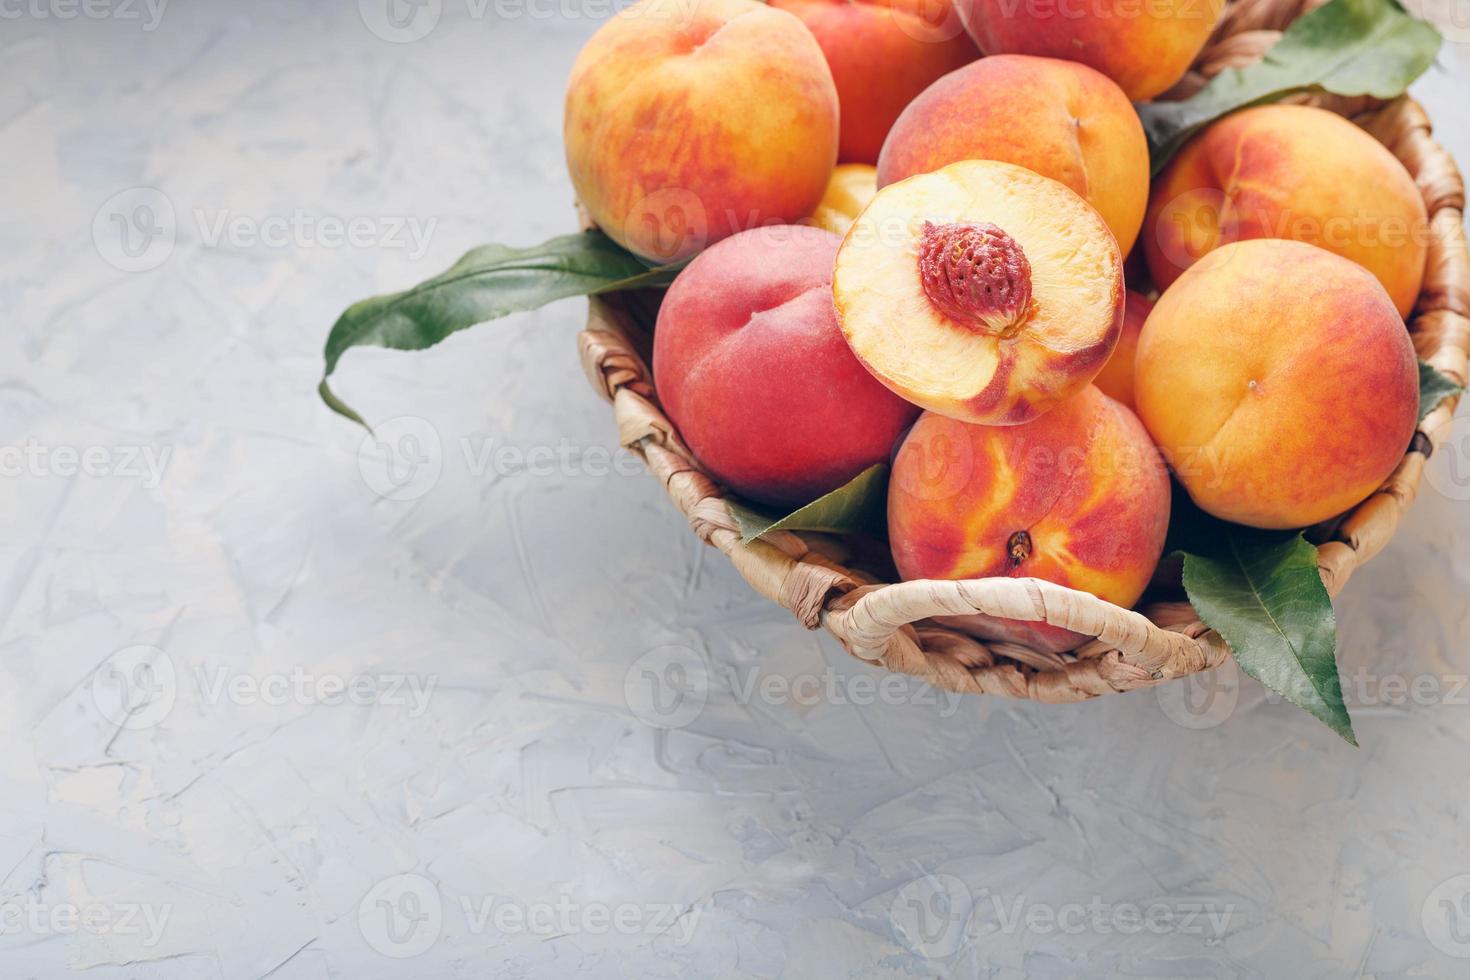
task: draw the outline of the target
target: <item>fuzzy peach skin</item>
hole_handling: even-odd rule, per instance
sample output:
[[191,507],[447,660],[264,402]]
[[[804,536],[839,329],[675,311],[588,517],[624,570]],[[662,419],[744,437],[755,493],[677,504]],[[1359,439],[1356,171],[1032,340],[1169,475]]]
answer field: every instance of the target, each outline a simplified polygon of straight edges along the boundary
[[663,301],[656,326],[653,369],[661,402],[683,439],[712,476],[748,499],[783,507],[796,507],[840,486],[871,465],[887,460],[899,437],[920,411],[882,387],[851,354],[838,329],[831,299],[832,268],[840,238],[816,228],[789,226],[746,231],[710,248],[680,274]]
[[1261,238],[1282,238],[1308,242],[1358,262],[1379,278],[1402,316],[1410,313],[1423,281],[1427,246],[1427,214],[1422,196],[1402,164],[1381,143],[1347,120],[1327,110],[1303,106],[1269,105],[1238,112],[1214,124],[1188,143],[1163,171],[1153,189],[1143,244],[1154,281],[1163,290],[1200,256],[1227,242]]
[[1261,238],[1220,247],[1193,265],[1161,296],[1142,329],[1136,360],[1135,395],[1140,415],[1186,489],[1201,508],[1225,520],[1266,528],[1302,528],[1338,515],[1367,497],[1385,481],[1407,450],[1418,420],[1417,361],[1406,330],[1383,286],[1361,266],[1310,244]]
[[[1161,555],[1169,520],[1171,490],[1166,470],[1139,420],[1128,410],[1091,387],[1025,426],[977,427],[925,412],[906,438],[895,459],[887,502],[890,539],[897,570],[904,579],[963,579],[987,577],[1034,577],[1091,593],[1118,605],[1130,606],[1140,598]],[[946,621],[979,636],[1054,651],[1071,649],[1085,638],[1045,623],[966,615]]]
[[1150,170],[1148,148],[1140,120],[1124,93],[1112,81],[1087,66],[1057,59],[1005,55],[988,57],[944,77],[917,98],[894,125],[879,161],[879,187],[965,159],[989,159],[1015,164],[1063,183],[1088,201],[1106,220],[1126,256],[1137,237],[1147,207]]
[[1041,0],[956,0],[956,9],[982,51],[988,54],[1021,54],[1070,59],[1088,65],[1113,79],[1133,102],[1150,99],[1168,90],[1183,76],[1208,39],[1224,7],[1224,0],[1087,0],[1083,2]]
[[839,115],[836,89],[820,47],[798,18],[754,0],[642,0],[608,21],[587,43],[573,67],[565,104],[565,142],[569,171],[579,199],[591,217],[614,240],[646,259],[670,264],[740,230],[803,219],[820,203],[836,161]]
[[844,236],[864,208],[871,202],[877,191],[876,170],[873,166],[861,164],[842,164],[836,168],[821,203],[804,223],[828,230]]
[[835,81],[841,109],[839,156],[841,162],[874,164],[893,123],[912,100],[939,78],[981,56],[947,0],[771,0],[771,7],[791,11],[807,25],[825,53]]
[[1008,163],[970,160],[882,188],[849,231],[837,258],[832,287],[843,333],[856,356],[890,389],[919,406],[964,421],[1001,425],[1025,423],[1085,387],[1102,368],[1117,342],[1123,321],[1122,259],[1113,235],[1095,210],[1064,185]]
[[1103,393],[1131,409],[1135,408],[1134,393],[1134,375],[1137,346],[1143,325],[1154,304],[1146,297],[1129,289],[1126,294],[1123,328],[1119,341],[1108,361],[1093,382]]

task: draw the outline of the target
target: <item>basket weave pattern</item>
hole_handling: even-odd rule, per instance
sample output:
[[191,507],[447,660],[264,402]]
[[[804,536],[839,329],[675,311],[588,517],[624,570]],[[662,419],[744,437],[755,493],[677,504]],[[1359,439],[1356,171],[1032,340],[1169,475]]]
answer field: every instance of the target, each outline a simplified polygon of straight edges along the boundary
[[[853,656],[916,676],[944,690],[1068,702],[1150,686],[1217,666],[1230,651],[1185,602],[1158,602],[1133,612],[1084,593],[1032,578],[883,583],[856,567],[843,542],[828,535],[776,532],[745,545],[715,483],[703,472],[660,407],[644,355],[650,346],[636,295],[593,298],[586,328],[578,335],[581,360],[591,385],[613,405],[621,444],[640,455],[701,539],[726,554],[752,588],[791,611],[808,628],[826,627]],[[1406,96],[1385,104],[1371,99],[1318,96],[1305,100],[1349,117],[1392,151],[1412,175],[1428,207],[1430,236],[1424,285],[1408,325],[1418,355],[1463,385],[1470,348],[1470,260],[1463,226],[1464,184],[1451,156],[1432,140],[1430,122],[1421,107]],[[1354,571],[1386,545],[1417,492],[1427,459],[1448,434],[1455,401],[1450,399],[1423,419],[1407,453],[1382,488],[1319,534],[1318,566],[1327,590],[1336,597]],[[1326,0],[1232,0],[1193,68],[1165,98],[1185,98],[1221,70],[1257,62],[1290,22]],[[1068,654],[1041,653],[1015,644],[984,642],[930,622],[930,617],[978,613],[1014,619],[1039,620],[1096,638]]]

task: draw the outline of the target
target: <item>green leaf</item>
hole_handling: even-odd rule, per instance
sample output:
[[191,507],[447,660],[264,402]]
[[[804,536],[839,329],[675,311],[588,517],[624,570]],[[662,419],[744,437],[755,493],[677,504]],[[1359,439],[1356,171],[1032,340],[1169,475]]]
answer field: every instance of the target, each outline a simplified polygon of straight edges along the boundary
[[747,505],[727,500],[727,507],[740,526],[743,542],[748,543],[768,532],[783,530],[802,530],[840,533],[861,532],[883,535],[886,528],[886,494],[889,471],[888,465],[879,463],[868,468],[843,486],[782,517],[769,515]]
[[530,311],[562,298],[669,285],[678,269],[674,266],[653,268],[596,230],[558,237],[533,248],[517,249],[489,244],[469,251],[449,270],[403,292],[366,299],[349,307],[334,324],[324,348],[325,370],[318,392],[330,409],[365,426],[361,417],[332,393],[327,382],[345,351],[357,346],[375,346],[403,350],[419,350],[431,347],[457,331],[516,312]]
[[1315,548],[1298,532],[1265,532],[1221,522],[1215,544],[1208,555],[1185,553],[1183,579],[1186,594],[1203,622],[1226,639],[1243,671],[1313,715],[1355,747],[1356,743],[1335,660],[1336,621],[1332,605],[1319,573]]
[[1193,96],[1180,102],[1157,102],[1137,105],[1149,143],[1153,171],[1155,175],[1190,136],[1214,120],[1242,108],[1278,101],[1288,96],[1306,91],[1324,91],[1346,96],[1398,97],[1433,62],[1442,40],[1435,28],[1409,15],[1396,0],[1333,0],[1293,22],[1260,62],[1244,68],[1224,70]]
[[1420,386],[1420,402],[1419,419],[1421,423],[1444,399],[1463,392],[1464,388],[1448,376],[1439,371],[1421,359],[1418,363]]

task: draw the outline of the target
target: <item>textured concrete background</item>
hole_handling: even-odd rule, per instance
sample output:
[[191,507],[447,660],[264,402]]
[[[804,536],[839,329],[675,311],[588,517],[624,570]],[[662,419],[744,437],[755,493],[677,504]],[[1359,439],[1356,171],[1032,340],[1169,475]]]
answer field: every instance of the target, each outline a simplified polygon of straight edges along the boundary
[[[395,26],[376,3],[27,2],[0,5],[0,764],[0,977],[90,978],[877,977],[1463,977],[1470,966],[1470,692],[1469,423],[1434,466],[1427,488],[1392,547],[1353,579],[1340,606],[1343,662],[1361,750],[1237,676],[1063,708],[945,698],[866,668],[749,591],[720,556],[699,546],[653,482],[617,453],[609,411],[587,390],[574,356],[578,301],[477,329],[421,356],[372,351],[349,354],[337,390],[381,426],[379,446],[322,407],[315,395],[325,331],[347,302],[429,276],[481,241],[537,242],[573,225],[559,139],[560,94],[573,57],[608,7],[429,0]],[[1418,88],[1451,145],[1470,161],[1465,51],[1452,46]]]

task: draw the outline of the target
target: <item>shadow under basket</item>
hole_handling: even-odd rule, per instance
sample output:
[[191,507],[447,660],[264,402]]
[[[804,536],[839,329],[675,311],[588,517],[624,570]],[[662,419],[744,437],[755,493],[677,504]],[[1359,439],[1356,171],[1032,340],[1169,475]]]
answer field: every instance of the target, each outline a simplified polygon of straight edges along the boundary
[[[582,364],[592,387],[613,404],[620,443],[641,457],[702,540],[725,553],[752,588],[791,611],[808,628],[826,628],[853,656],[917,677],[942,690],[1068,702],[1147,687],[1215,667],[1230,654],[1228,646],[1185,601],[1146,601],[1136,612],[1086,594],[1037,579],[918,580],[885,585],[857,551],[857,544],[828,534],[776,531],[746,545],[717,485],[705,474],[659,406],[647,360],[653,299],[634,293],[594,298],[579,343]],[[1427,206],[1430,235],[1424,284],[1407,326],[1419,357],[1463,385],[1470,346],[1470,262],[1463,226],[1464,184],[1450,155],[1432,140],[1429,120],[1421,107],[1406,96],[1387,103],[1365,98],[1317,96],[1301,100],[1345,115],[1391,150],[1415,180]],[[1337,596],[1354,570],[1386,546],[1417,491],[1427,460],[1448,435],[1456,401],[1450,398],[1425,417],[1399,465],[1379,490],[1317,533],[1319,571],[1329,594]],[[1294,18],[1321,4],[1319,0],[1235,0],[1190,72],[1167,97],[1186,98],[1219,71],[1256,62]],[[1095,638],[1067,654],[1045,653],[1014,644],[985,642],[936,624],[931,618],[975,613],[1050,624]]]

